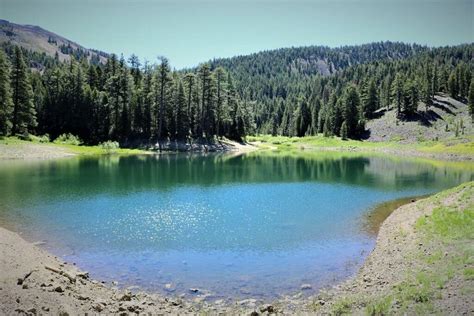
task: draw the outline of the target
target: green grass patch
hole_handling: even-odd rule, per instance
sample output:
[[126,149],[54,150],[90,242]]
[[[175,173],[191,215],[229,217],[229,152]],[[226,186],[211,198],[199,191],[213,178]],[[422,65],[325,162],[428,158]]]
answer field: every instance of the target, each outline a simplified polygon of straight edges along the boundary
[[465,268],[463,272],[464,278],[464,279],[469,280],[474,280],[474,268],[468,267],[469,268]]
[[365,313],[370,316],[379,316],[388,315],[392,304],[393,298],[390,296],[388,296],[383,298],[375,300],[375,301],[368,304],[366,308]]
[[427,153],[471,155],[474,155],[474,136],[467,139],[455,139],[435,141],[429,141],[420,136],[417,143],[409,144],[400,144],[403,138],[399,136],[392,137],[390,141],[382,142],[374,142],[355,140],[343,140],[339,137],[324,137],[323,135],[299,137],[273,136],[269,135],[258,135],[256,136],[248,136],[246,141],[261,143],[261,148],[270,148],[282,150],[294,149],[302,146],[306,149],[312,149],[332,147],[338,148],[343,150],[354,148],[361,150],[372,151],[387,148],[398,149],[401,151],[418,151]]
[[423,230],[431,235],[436,235],[441,237],[445,240],[460,239],[462,238],[467,239],[474,239],[474,209],[472,208],[462,210],[458,210],[443,206],[439,206],[433,210],[432,216],[424,217],[419,219],[416,224],[417,228]]
[[352,309],[352,307],[355,302],[355,300],[351,298],[342,298],[333,303],[331,310],[331,314],[337,316],[350,314]]

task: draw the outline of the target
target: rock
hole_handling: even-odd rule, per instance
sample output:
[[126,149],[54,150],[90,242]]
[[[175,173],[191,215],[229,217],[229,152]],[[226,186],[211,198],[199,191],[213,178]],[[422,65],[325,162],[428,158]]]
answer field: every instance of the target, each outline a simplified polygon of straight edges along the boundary
[[312,289],[312,286],[309,284],[302,284],[300,288],[302,290],[308,290]]
[[28,289],[28,285],[27,284],[23,284],[22,287],[22,289]]
[[250,316],[257,316],[260,314],[258,312],[254,311],[250,313]]
[[105,309],[104,308],[102,304],[96,304],[92,306],[92,309],[97,312],[101,312]]
[[131,301],[132,297],[132,294],[129,292],[125,292],[127,293],[123,294],[119,300],[120,301]]
[[326,302],[324,300],[320,299],[316,301],[316,305],[320,305],[321,306],[325,305]]
[[269,305],[265,305],[261,307],[260,308],[260,312],[265,313],[263,312],[274,313],[275,311],[275,310],[273,306],[268,304]]
[[79,295],[76,297],[80,300],[88,300],[91,299],[87,296]]
[[58,287],[54,288],[54,291],[60,293],[64,292],[64,291],[61,286],[56,286]]
[[49,309],[51,308],[44,306],[43,305],[42,310],[47,312],[51,310]]
[[36,315],[37,313],[36,308],[32,307],[34,308],[30,308],[28,311],[28,312],[33,314]]
[[166,283],[164,287],[166,291],[170,292],[174,292],[176,289],[175,285],[172,283]]
[[191,288],[188,290],[192,293],[198,293],[199,291],[199,289],[197,288]]

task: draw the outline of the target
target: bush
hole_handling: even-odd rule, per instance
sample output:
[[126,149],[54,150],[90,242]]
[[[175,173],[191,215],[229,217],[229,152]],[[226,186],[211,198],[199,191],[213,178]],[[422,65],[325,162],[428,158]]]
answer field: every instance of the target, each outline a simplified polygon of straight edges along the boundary
[[69,133],[65,134],[62,134],[54,140],[54,143],[60,144],[75,145],[80,145],[82,142],[79,137],[76,136]]
[[103,149],[108,153],[111,153],[115,151],[115,150],[120,148],[119,145],[119,143],[115,141],[107,141],[102,143],[101,144],[100,142],[99,147]]
[[48,134],[44,134],[46,135],[38,136],[30,135],[30,140],[34,142],[45,143],[49,143],[50,141],[50,139]]

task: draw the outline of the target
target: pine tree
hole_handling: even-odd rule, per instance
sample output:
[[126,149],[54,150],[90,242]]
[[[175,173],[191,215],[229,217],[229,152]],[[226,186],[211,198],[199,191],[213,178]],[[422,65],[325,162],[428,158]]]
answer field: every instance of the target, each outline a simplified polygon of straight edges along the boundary
[[457,98],[458,94],[458,85],[455,71],[452,71],[447,82],[448,88],[449,93],[452,98]]
[[347,132],[347,125],[345,121],[344,121],[341,126],[341,139],[343,140],[347,140],[348,137]]
[[347,127],[347,136],[351,138],[355,137],[357,133],[357,129],[359,117],[358,109],[360,105],[360,99],[359,95],[355,86],[351,86],[345,91],[344,102],[344,108],[343,117]]
[[214,119],[213,98],[213,88],[212,86],[213,82],[211,74],[210,66],[206,63],[201,66],[199,70],[199,76],[201,88],[201,98],[200,121],[200,135],[204,135],[204,137],[209,138],[211,135],[211,125]]
[[469,91],[468,98],[468,102],[469,112],[474,123],[474,81],[471,81]]
[[183,85],[181,80],[178,85],[177,97],[176,104],[177,116],[176,114],[177,137],[179,139],[184,139],[188,136],[189,130],[189,121],[187,108],[186,103],[186,99]]
[[21,49],[17,45],[15,48],[11,72],[11,81],[12,93],[13,107],[12,130],[12,134],[27,135],[37,126],[36,118],[36,113],[33,102],[33,91],[28,76],[26,63],[25,63]]
[[149,65],[145,64],[144,76],[143,83],[142,93],[143,105],[143,135],[146,140],[150,139],[152,135],[152,130],[153,114],[152,112],[155,106],[154,102],[155,98],[154,97],[155,93],[154,88],[152,71]]
[[188,132],[193,136],[195,133],[195,126],[196,106],[197,102],[196,102],[195,75],[192,73],[188,73],[184,76],[184,80],[187,100],[186,102],[186,106],[188,121]]
[[9,134],[11,130],[12,125],[11,120],[11,115],[13,110],[12,93],[10,85],[10,66],[7,59],[6,55],[0,49],[0,136],[5,136]]
[[226,90],[225,83],[226,75],[225,71],[222,67],[218,67],[214,72],[215,76],[216,88],[216,134],[218,137],[222,136],[224,122],[226,114],[226,106],[225,102],[226,96]]
[[434,68],[433,66],[433,74],[432,89],[433,97],[439,91],[439,87],[438,72],[436,65]]
[[377,109],[378,105],[378,99],[376,86],[374,80],[370,80],[370,81],[362,98],[363,111],[364,117],[368,118],[372,118],[373,112]]
[[166,114],[167,101],[168,97],[168,86],[171,79],[169,77],[170,70],[168,61],[165,57],[160,57],[160,64],[158,69],[157,80],[157,112],[157,128],[156,135],[159,140],[165,136],[166,124],[165,118]]
[[393,91],[392,93],[394,102],[395,102],[396,107],[396,111],[397,117],[400,117],[402,104],[403,104],[404,89],[403,88],[403,78],[401,74],[397,73],[394,80],[393,85]]
[[410,115],[414,114],[417,110],[419,98],[419,94],[418,90],[417,85],[416,83],[410,80],[409,80],[405,83],[404,92],[404,97],[403,110],[406,115]]

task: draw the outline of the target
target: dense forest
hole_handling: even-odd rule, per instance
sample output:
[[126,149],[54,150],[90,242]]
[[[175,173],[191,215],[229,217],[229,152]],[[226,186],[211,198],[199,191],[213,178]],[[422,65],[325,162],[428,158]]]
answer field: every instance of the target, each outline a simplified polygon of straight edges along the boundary
[[471,116],[474,110],[474,88],[471,84],[474,67],[474,44],[451,47],[431,48],[425,46],[388,42],[383,42],[356,46],[349,46],[334,48],[315,46],[296,48],[287,48],[227,59],[218,59],[211,62],[212,67],[224,67],[235,77],[237,92],[246,99],[253,100],[253,115],[257,133],[292,136],[313,135],[317,133],[353,137],[360,137],[364,130],[365,121],[373,118],[374,112],[380,108],[396,107],[398,119],[407,118],[417,110],[419,105],[425,110],[429,108],[434,94],[440,92],[446,93],[454,98],[470,102]]
[[[234,87],[232,78],[221,66],[211,70],[209,64],[204,64],[193,72],[182,72],[172,71],[167,58],[161,57],[158,64],[141,64],[137,56],[131,56],[128,61],[115,55],[110,56],[105,64],[89,61],[84,57],[78,60],[74,58],[67,62],[61,62],[56,58],[23,50],[17,46],[4,45],[4,53],[0,51],[0,134],[26,136],[31,133],[41,135],[47,133],[52,140],[65,133],[76,135],[87,144],[95,144],[110,140],[118,141],[126,145],[162,140],[211,139],[224,136],[231,139],[240,140],[251,131],[252,124],[249,110],[246,103],[240,99]],[[41,67],[31,69],[35,65]]]
[[363,137],[366,120],[371,120],[378,109],[393,107],[401,121],[421,109],[428,110],[435,93],[443,92],[455,98],[469,102],[472,116],[474,109],[473,44],[439,48],[385,42],[356,46],[348,46],[335,49],[317,46],[281,49],[225,59],[217,59],[193,69],[174,71],[166,58],[160,57],[156,64],[143,63],[133,54],[128,60],[112,55],[103,63],[72,51],[70,60],[61,62],[56,58],[4,43],[0,52],[0,135],[48,135],[52,139],[66,133],[74,134],[87,144],[95,144],[110,140],[119,141],[121,145],[130,146],[164,140],[214,139],[219,136],[241,141],[246,135],[257,133],[293,136],[314,135],[321,132],[326,136],[337,135],[343,138]]

